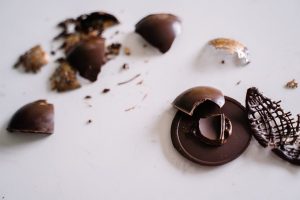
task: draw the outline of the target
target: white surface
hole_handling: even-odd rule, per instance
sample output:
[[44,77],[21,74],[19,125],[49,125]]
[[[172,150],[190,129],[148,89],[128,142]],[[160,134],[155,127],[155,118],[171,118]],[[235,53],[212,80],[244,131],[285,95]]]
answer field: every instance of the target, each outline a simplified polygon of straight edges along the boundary
[[[281,160],[260,147],[254,139],[244,154],[232,162],[220,167],[204,167],[193,164],[185,159],[174,150],[169,137],[171,121],[176,111],[169,105],[177,95],[188,88],[199,85],[208,85],[217,87],[227,95],[244,102],[246,89],[251,86],[256,86],[274,100],[283,99],[283,106],[294,114],[300,113],[299,101],[300,97],[299,89],[288,90],[283,87],[286,82],[295,77],[300,82],[300,20],[300,1],[259,1],[255,0],[235,1],[161,1],[80,1],[76,0],[64,1],[33,1],[1,0],[0,5],[0,56],[0,127],[0,198],[12,200],[19,199],[42,200],[65,199],[129,199],[133,200],[178,199],[299,199],[300,169]],[[20,54],[39,42],[49,51],[51,45],[51,40],[58,31],[55,26],[60,20],[97,10],[103,10],[115,14],[123,24],[105,32],[108,37],[117,29],[123,33],[113,39],[132,48],[132,57],[121,56],[105,65],[97,81],[76,91],[60,94],[50,91],[48,79],[56,66],[52,62],[37,75],[25,74],[11,67]],[[167,54],[161,55],[152,48],[142,49],[143,40],[132,32],[137,21],[148,14],[158,12],[171,12],[181,17],[183,22],[183,31]],[[21,105],[39,99],[45,99],[55,104],[55,133],[48,137],[8,134],[5,129],[11,116]],[[227,65],[209,67],[199,66],[198,56],[201,49],[207,41],[216,37],[228,37],[237,39],[248,46],[253,63],[245,67],[238,67]],[[141,72],[141,78],[131,83],[121,86],[115,84]],[[125,62],[129,63],[130,69],[120,73],[120,67]],[[137,104],[137,109],[124,113],[124,110]],[[101,94],[102,89],[107,87],[112,91],[106,94]],[[144,84],[138,87],[135,83],[143,78]],[[87,95],[92,95],[92,99],[87,101],[83,99]],[[86,125],[87,119],[93,119],[92,124]],[[148,98],[141,101],[146,93]],[[240,86],[234,85],[241,80]]]

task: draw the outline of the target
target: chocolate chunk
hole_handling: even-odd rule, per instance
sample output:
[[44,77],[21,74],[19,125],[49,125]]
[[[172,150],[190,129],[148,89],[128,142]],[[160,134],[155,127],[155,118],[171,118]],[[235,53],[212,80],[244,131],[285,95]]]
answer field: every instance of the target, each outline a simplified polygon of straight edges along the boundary
[[224,97],[221,91],[211,87],[196,87],[185,91],[175,99],[173,105],[179,110],[173,120],[171,130],[171,136],[174,147],[186,158],[197,163],[205,165],[222,165],[238,157],[247,147],[251,138],[251,130],[247,121],[247,114],[244,107],[237,101],[229,97]]
[[44,51],[40,45],[36,45],[20,56],[16,64],[15,63],[15,67],[17,67],[21,65],[23,66],[26,72],[31,72],[35,73],[39,71],[42,67],[48,63],[48,56],[46,52]]
[[280,101],[276,102],[271,100],[270,98],[266,97],[259,92],[258,89],[253,87],[248,89],[246,97],[246,106],[248,114],[249,123],[251,124],[252,132],[256,140],[264,147],[270,147],[274,153],[275,153],[280,157],[289,162],[300,166],[300,115],[298,115],[298,119],[296,121],[290,112],[286,112],[282,109],[280,105]]
[[78,81],[76,76],[76,72],[66,61],[62,61],[51,77],[50,79],[51,83],[51,89],[53,90],[57,90],[58,92],[62,92],[76,89],[81,87],[80,83]]
[[[178,111],[173,120],[171,128],[171,137],[173,145],[181,155],[190,160],[199,164],[213,166],[221,165],[229,162],[235,159],[241,155],[249,145],[251,137],[251,131],[247,119],[245,108],[237,101],[229,97],[225,97],[225,103],[219,111],[215,106],[215,111],[208,109],[202,109],[208,107],[212,107],[213,102],[206,101],[196,108],[192,116],[188,115],[181,111]],[[232,125],[232,134],[226,139],[227,141],[220,146],[209,144],[195,135],[195,124],[198,124],[202,117],[216,112],[221,112],[229,119]]]
[[36,133],[45,134],[49,134],[53,133],[54,127],[54,109],[53,105],[46,102],[46,100],[39,100],[25,105],[18,110],[13,116],[8,126],[7,130],[10,132]]
[[93,82],[97,80],[98,73],[100,72],[101,68],[102,65],[106,63],[105,51],[104,38],[93,37],[86,40],[84,40],[75,45],[68,53],[67,56],[67,60],[70,64],[70,65],[78,70],[81,76]]
[[181,31],[181,23],[180,19],[176,16],[171,14],[153,14],[145,17],[138,22],[135,27],[135,32],[139,34],[147,41],[152,45],[159,49],[162,53],[164,53],[168,51],[172,45],[177,35],[179,35]]

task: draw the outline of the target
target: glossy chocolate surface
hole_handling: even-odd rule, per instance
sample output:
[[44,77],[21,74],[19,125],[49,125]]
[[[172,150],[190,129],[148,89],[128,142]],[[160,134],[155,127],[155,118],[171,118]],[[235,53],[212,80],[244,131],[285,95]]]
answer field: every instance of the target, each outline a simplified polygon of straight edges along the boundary
[[138,22],[135,27],[135,32],[139,34],[147,41],[152,45],[157,48],[163,53],[167,52],[169,50],[173,43],[177,35],[179,35],[181,31],[181,23],[180,19],[176,16],[171,14],[153,14],[145,17]]
[[[251,130],[248,123],[245,108],[237,101],[229,97],[225,97],[225,104],[220,110],[217,106],[213,108],[210,104],[214,104],[214,103],[207,101],[203,103],[195,109],[194,114],[191,116],[186,114],[181,111],[178,111],[172,123],[171,130],[171,136],[174,147],[186,158],[194,162],[204,165],[216,166],[224,164],[235,159],[243,153],[250,143],[251,137]],[[207,144],[195,136],[194,132],[195,124],[198,124],[199,119],[203,116],[207,116],[211,113],[216,113],[219,112],[224,113],[232,123],[232,134],[223,145],[217,147],[212,145]],[[202,109],[209,106],[211,109]]]
[[93,82],[97,80],[97,77],[101,69],[101,66],[106,63],[105,48],[105,40],[101,38],[95,37],[85,40],[80,42],[76,45],[68,52],[67,56],[67,60],[70,64],[70,65],[78,70],[81,76]]
[[8,126],[7,130],[10,132],[17,132],[32,133],[49,134],[53,133],[54,127],[54,109],[53,105],[48,103],[44,100],[39,100],[25,105],[18,110],[13,116]]
[[200,87],[195,87],[187,90],[182,93],[174,100],[173,104],[176,108],[189,115],[193,115],[193,113],[196,107],[202,103],[206,101],[211,101],[218,105],[220,107],[224,106],[225,100],[223,93],[219,90],[215,88],[206,86],[198,86]]

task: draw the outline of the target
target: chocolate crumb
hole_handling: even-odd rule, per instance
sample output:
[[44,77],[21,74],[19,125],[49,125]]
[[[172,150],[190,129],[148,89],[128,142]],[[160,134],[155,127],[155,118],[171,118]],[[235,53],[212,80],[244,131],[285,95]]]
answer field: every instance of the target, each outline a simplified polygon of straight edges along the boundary
[[87,124],[93,123],[92,122],[92,120],[90,118],[87,122]]
[[222,59],[221,64],[225,64],[225,60],[223,60]]
[[119,55],[121,46],[122,46],[121,43],[113,43],[107,47],[107,50],[106,55],[109,56],[113,57]]
[[86,95],[84,99],[89,99],[93,98],[89,95],[87,95],[87,97]]
[[130,79],[126,81],[120,82],[119,81],[118,85],[122,85],[130,82],[134,80],[140,76],[142,75],[140,74],[138,74],[136,75]]
[[51,83],[51,89],[53,90],[57,90],[58,92],[62,92],[76,89],[81,87],[81,86],[77,79],[76,72],[67,62],[62,59],[61,59],[58,61],[60,64],[53,74],[50,79]]
[[129,64],[125,63],[122,65],[122,69],[126,70],[129,69]]
[[285,86],[287,87],[285,88],[294,89],[298,87],[298,81],[297,83],[295,79],[292,80],[288,82],[287,82]]
[[111,90],[107,88],[106,88],[102,90],[102,93],[107,93]]
[[135,106],[128,108],[123,111],[127,112],[135,109]]
[[57,53],[54,51],[49,52],[52,54],[50,55],[55,55]]
[[40,45],[36,45],[27,51],[22,55],[20,56],[18,60],[14,66],[16,68],[20,66],[21,65],[23,66],[26,72],[31,72],[35,73],[39,71],[42,67],[48,63],[48,56],[46,52],[44,51]]
[[142,80],[138,82],[137,81],[137,85],[139,85],[143,84],[143,80]]
[[125,55],[130,56],[131,55],[131,51],[130,48],[126,47],[124,47],[124,51]]
[[238,85],[242,82],[241,81],[240,79],[237,83],[236,81],[236,85]]

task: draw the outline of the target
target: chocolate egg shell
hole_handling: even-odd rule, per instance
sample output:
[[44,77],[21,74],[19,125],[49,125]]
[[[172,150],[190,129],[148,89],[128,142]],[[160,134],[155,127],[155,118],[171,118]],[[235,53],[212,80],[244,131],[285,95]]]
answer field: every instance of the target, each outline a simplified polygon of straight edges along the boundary
[[52,134],[54,129],[54,109],[53,105],[46,102],[46,100],[37,100],[37,101],[27,104],[20,108],[13,116],[8,126],[7,130],[10,132],[36,133],[45,134]]
[[215,88],[206,86],[198,86],[200,87],[195,87],[187,90],[182,93],[175,99],[173,103],[174,107],[175,107],[181,111],[189,115],[193,115],[193,113],[196,107],[202,103],[206,101],[210,101],[221,107],[225,104],[225,99],[223,93],[219,90]]
[[93,37],[86,40],[81,41],[70,50],[67,55],[67,60],[72,67],[76,68],[81,76],[93,82],[97,80],[97,77],[101,69],[101,66],[106,63],[105,50],[105,41],[103,38]]
[[171,14],[152,14],[145,17],[138,22],[135,27],[135,32],[139,34],[147,41],[152,45],[156,47],[163,53],[167,52],[169,50],[173,43],[177,35],[180,34],[181,30],[181,23],[180,19],[176,16]]

